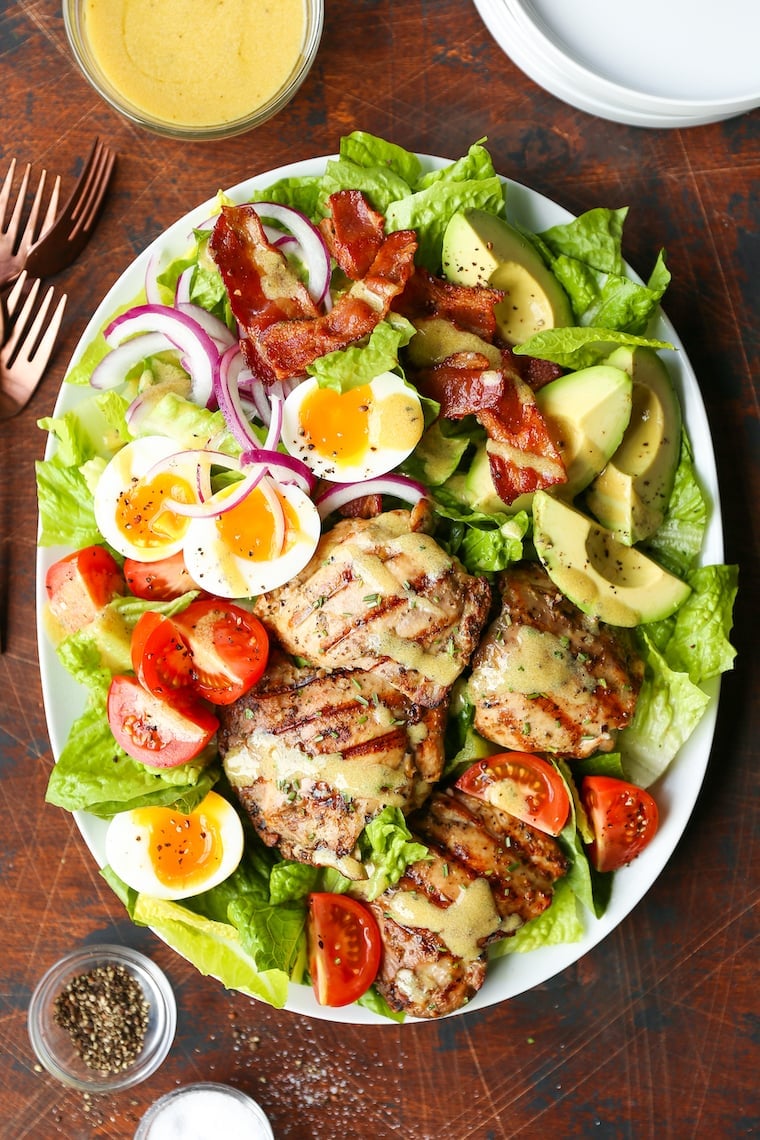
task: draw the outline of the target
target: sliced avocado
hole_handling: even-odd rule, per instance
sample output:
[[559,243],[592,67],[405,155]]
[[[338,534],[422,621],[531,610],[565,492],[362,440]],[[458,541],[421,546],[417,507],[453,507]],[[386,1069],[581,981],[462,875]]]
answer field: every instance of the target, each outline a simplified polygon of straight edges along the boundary
[[688,585],[672,575],[637,549],[617,541],[611,532],[566,503],[542,490],[534,494],[533,512],[535,548],[551,579],[562,593],[584,612],[612,625],[629,627],[666,618],[679,607],[691,591]]
[[556,490],[565,499],[574,498],[604,467],[620,445],[630,419],[632,403],[632,383],[630,375],[617,366],[598,365],[559,377],[536,392],[536,402],[546,421],[550,434],[562,457],[568,476],[567,482]]
[[680,405],[665,365],[652,349],[623,347],[615,351],[606,363],[623,369],[631,375],[633,383],[633,406],[629,424],[619,447],[605,468],[592,483],[587,494],[587,505],[598,520],[611,530],[620,541],[632,545],[654,534],[661,524],[672,490],[680,453],[681,427]]
[[[567,482],[556,488],[556,493],[567,499],[575,496],[599,473],[619,446],[630,417],[632,381],[628,373],[619,368],[606,365],[597,365],[559,378],[546,385],[535,394],[536,403],[546,420],[549,432],[562,457],[568,476]],[[530,509],[532,496],[524,495],[508,506],[498,496],[492,480],[486,443],[477,450],[465,482],[469,501],[474,508],[489,513]]]
[[469,285],[489,286],[504,291],[506,297],[495,306],[494,311],[500,335],[508,344],[519,344],[541,330],[573,324],[573,314],[566,294],[537,251],[519,231],[504,220],[482,210],[470,209],[459,212],[452,217],[444,234],[442,260],[444,276],[451,282]]
[[423,368],[437,364],[454,354],[462,352],[478,352],[487,358],[491,367],[496,369],[502,367],[502,357],[498,348],[484,340],[476,334],[460,328],[453,322],[443,317],[425,317],[415,321],[416,332],[405,350],[406,357],[414,367]]

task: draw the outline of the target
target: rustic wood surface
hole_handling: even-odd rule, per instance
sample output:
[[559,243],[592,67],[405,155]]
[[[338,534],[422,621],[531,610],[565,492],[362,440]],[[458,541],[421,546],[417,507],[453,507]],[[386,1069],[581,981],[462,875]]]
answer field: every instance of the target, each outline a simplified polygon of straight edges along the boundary
[[[758,327],[760,124],[758,113],[688,130],[647,130],[605,122],[563,104],[534,85],[499,50],[469,0],[328,0],[324,36],[316,64],[292,106],[258,131],[229,141],[183,145],[134,129],[103,104],[74,69],[57,0],[19,0],[0,7],[0,173],[13,155],[60,172],[69,187],[96,133],[119,150],[118,171],[96,238],[58,283],[71,295],[59,349],[39,394],[19,418],[1,425],[3,554],[9,573],[7,648],[0,660],[0,798],[3,826],[0,866],[0,1136],[12,1138],[130,1137],[148,1103],[177,1084],[204,1078],[230,1082],[255,1095],[270,1116],[277,1140],[407,1137],[411,1140],[501,1140],[508,1137],[680,1138],[745,1136],[758,1131],[759,1018],[757,961],[758,831],[757,571],[760,482],[757,376],[760,372]],[[95,305],[135,255],[170,223],[221,188],[291,160],[333,152],[342,133],[360,127],[424,152],[454,157],[485,135],[497,168],[578,212],[596,205],[630,205],[626,255],[644,273],[664,244],[674,278],[665,304],[697,371],[710,419],[719,465],[728,559],[743,567],[736,633],[738,667],[724,682],[713,756],[693,818],[668,866],[646,898],[610,937],[565,973],[506,1004],[435,1024],[346,1028],[270,1010],[203,978],[149,933],[132,927],[101,878],[70,816],[43,803],[51,757],[39,682],[34,605],[36,503],[32,468],[45,443],[35,421],[51,411],[67,362]],[[179,1029],[170,1057],[154,1077],[131,1092],[88,1101],[39,1070],[27,1037],[26,1012],[33,985],[60,955],[78,944],[104,940],[124,942],[149,952],[169,975],[178,997]]]

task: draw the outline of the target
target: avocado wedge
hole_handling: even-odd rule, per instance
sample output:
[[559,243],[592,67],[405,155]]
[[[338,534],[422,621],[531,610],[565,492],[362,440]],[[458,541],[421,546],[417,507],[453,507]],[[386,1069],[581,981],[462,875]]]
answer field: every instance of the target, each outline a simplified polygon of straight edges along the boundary
[[510,345],[522,343],[536,333],[546,329],[573,324],[573,314],[566,294],[535,248],[518,230],[503,219],[478,209],[470,209],[456,213],[449,222],[444,235],[442,258],[444,277],[457,284],[488,286],[505,291],[505,298],[494,307],[499,334]]
[[630,627],[668,617],[681,605],[691,591],[689,586],[633,547],[619,542],[611,532],[568,504],[545,492],[537,491],[533,500],[534,542],[537,553],[549,576],[561,592],[584,612],[611,625]]

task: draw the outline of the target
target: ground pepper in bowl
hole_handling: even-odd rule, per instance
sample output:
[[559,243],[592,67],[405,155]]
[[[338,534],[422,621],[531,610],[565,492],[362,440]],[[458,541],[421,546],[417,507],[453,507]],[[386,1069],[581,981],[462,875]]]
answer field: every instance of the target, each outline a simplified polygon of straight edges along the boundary
[[110,1073],[120,1072],[132,1065],[143,1049],[149,1018],[150,1008],[139,983],[122,964],[117,963],[97,966],[87,972],[76,975],[57,996],[54,1003],[55,1022],[68,1032],[79,1056],[89,1068]]

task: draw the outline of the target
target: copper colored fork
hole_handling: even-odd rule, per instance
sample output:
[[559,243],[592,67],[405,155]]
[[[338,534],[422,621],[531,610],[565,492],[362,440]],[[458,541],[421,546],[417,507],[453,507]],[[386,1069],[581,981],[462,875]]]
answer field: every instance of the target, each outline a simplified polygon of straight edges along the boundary
[[29,250],[42,234],[52,226],[57,210],[60,186],[60,177],[56,177],[46,213],[41,223],[39,219],[47,174],[45,169],[41,173],[32,205],[25,227],[21,230],[22,218],[31,170],[27,163],[12,211],[8,213],[16,167],[15,157],[11,162],[0,192],[0,289],[15,279],[24,267]]
[[[54,287],[50,287],[38,306],[37,301],[41,283],[39,279],[33,279],[24,300],[24,291],[28,275],[23,271],[7,298],[6,311],[13,323],[10,335],[0,350],[0,420],[10,419],[24,408],[36,390],[44,375],[55,345],[68,296],[63,293],[52,313],[51,308],[54,302]],[[2,319],[0,319],[0,340],[4,332]]]
[[51,227],[44,232],[27,252],[26,267],[31,276],[42,277],[53,276],[73,262],[92,235],[114,169],[116,154],[106,145],[96,138],[84,169],[72,193]]

